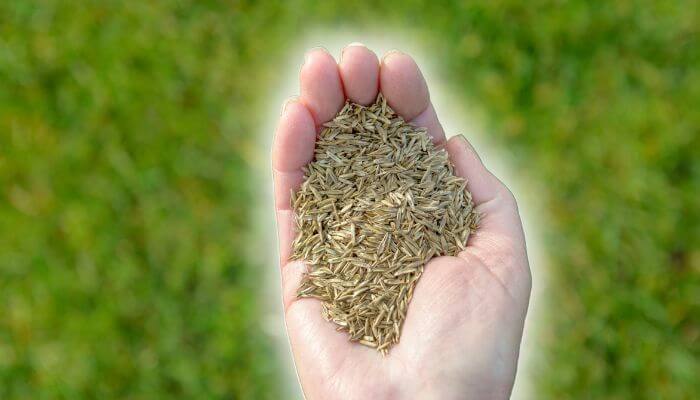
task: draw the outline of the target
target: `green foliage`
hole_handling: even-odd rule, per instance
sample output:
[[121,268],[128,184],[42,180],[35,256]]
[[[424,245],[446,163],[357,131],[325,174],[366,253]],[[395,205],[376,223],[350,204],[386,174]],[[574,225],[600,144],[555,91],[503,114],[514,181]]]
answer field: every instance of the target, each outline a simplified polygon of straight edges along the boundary
[[241,147],[252,126],[245,118],[245,71],[251,60],[236,51],[242,39],[235,12],[230,20],[216,17],[213,10],[133,4],[127,7],[98,3],[79,7],[3,2],[0,13],[0,177],[2,192],[0,204],[0,398],[149,398],[160,397],[209,398],[213,397],[276,398],[275,386],[266,382],[277,378],[274,354],[257,321],[257,278],[242,257],[249,223],[246,204],[252,202]]
[[542,398],[691,398],[700,391],[700,209],[697,198],[700,191],[700,59],[698,8],[691,2],[502,1],[434,4],[415,2],[221,2],[215,1],[109,2],[9,1],[0,3],[0,398],[277,398],[277,371],[269,341],[261,331],[256,301],[260,267],[242,257],[251,228],[248,204],[254,202],[249,161],[253,131],[270,116],[259,114],[267,90],[285,81],[277,69],[297,35],[315,27],[365,29],[381,24],[407,30],[427,44],[451,87],[480,108],[495,143],[507,149],[522,177],[543,189],[545,249],[551,268],[550,315],[541,330],[543,358],[534,382]]

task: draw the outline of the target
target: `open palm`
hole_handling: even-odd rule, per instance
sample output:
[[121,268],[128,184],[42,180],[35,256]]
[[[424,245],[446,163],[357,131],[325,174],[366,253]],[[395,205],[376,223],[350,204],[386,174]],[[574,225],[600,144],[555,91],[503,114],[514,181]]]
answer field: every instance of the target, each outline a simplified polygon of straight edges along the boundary
[[[415,399],[508,398],[514,381],[523,326],[529,298],[531,281],[523,233],[516,203],[510,191],[486,169],[466,139],[459,135],[447,140],[430,100],[427,85],[418,67],[410,56],[397,52],[388,53],[380,62],[372,51],[361,45],[350,45],[344,49],[339,63],[326,51],[319,49],[308,52],[301,73],[301,96],[286,103],[278,126],[272,152],[275,188],[275,200],[280,248],[283,299],[287,329],[300,381],[307,399]],[[362,104],[372,104],[380,89],[391,107],[406,120],[426,128],[434,143],[446,149],[457,173],[466,179],[481,218],[479,229],[470,237],[466,249],[455,257],[443,256],[430,261],[416,287],[403,328],[400,342],[384,357],[374,350],[348,340],[346,333],[336,331],[334,325],[322,318],[320,301],[313,299],[297,299],[296,292],[306,267],[303,262],[288,262],[294,237],[293,216],[290,207],[290,189],[296,190],[303,181],[302,167],[312,161],[316,136],[322,124],[332,119],[347,100]]]

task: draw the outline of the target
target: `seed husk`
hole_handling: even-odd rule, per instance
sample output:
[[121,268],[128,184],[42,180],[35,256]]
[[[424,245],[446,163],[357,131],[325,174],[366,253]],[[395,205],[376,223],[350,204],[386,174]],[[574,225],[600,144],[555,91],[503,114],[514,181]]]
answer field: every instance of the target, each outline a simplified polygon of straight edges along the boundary
[[380,93],[374,105],[364,106],[348,102],[332,121],[326,123],[316,142],[315,158],[305,169],[304,183],[291,197],[297,232],[291,259],[305,261],[309,268],[297,292],[298,296],[316,298],[322,302],[323,316],[348,334],[350,340],[376,349],[384,355],[399,341],[402,327],[415,286],[429,260],[434,256],[455,255],[464,248],[470,234],[477,228],[478,218],[465,179],[456,176],[445,151],[434,146],[425,129],[406,122],[391,109]]

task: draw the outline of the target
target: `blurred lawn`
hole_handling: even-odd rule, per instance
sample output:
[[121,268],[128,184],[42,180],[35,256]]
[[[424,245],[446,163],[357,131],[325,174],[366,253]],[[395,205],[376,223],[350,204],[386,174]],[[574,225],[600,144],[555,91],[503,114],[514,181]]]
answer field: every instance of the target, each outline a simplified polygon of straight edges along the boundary
[[0,3],[0,398],[278,398],[276,355],[257,315],[261,273],[243,255],[251,235],[250,202],[256,202],[249,159],[255,132],[272,116],[261,114],[265,93],[287,79],[277,71],[288,46],[311,27],[343,27],[360,31],[377,25],[409,28],[431,51],[454,90],[481,108],[494,142],[513,153],[516,170],[542,187],[546,255],[552,268],[551,312],[541,330],[542,359],[535,375],[540,398],[639,398],[690,399],[700,393],[700,107],[699,9],[694,2],[652,2],[480,1],[440,6],[413,1],[371,3],[291,1],[282,3],[201,1],[121,2],[4,1]]

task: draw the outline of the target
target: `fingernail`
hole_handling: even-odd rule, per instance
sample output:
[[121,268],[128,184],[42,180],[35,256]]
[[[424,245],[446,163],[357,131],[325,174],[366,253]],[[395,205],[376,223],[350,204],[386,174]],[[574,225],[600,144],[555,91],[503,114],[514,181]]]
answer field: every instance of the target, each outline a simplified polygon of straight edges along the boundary
[[342,49],[339,62],[342,62],[342,60],[344,53],[348,48],[353,47],[362,47],[367,48],[367,46],[362,43],[358,42],[351,42]]
[[396,49],[391,49],[393,50],[388,51],[382,58],[381,62],[384,63],[386,59],[390,57],[396,55],[400,55],[404,53]]
[[468,149],[470,146],[469,142],[463,134],[458,134],[453,136],[454,140],[460,143],[460,146]]
[[481,158],[472,145],[463,134],[454,135],[460,143],[463,145],[465,150],[471,153],[478,159],[481,161]]
[[300,101],[299,100],[299,96],[293,96],[289,98],[283,103],[282,109],[280,115],[281,116],[284,114],[289,104]]
[[317,47],[313,47],[306,51],[304,57],[304,63],[306,64],[311,54],[317,51],[321,51],[326,53],[329,54],[328,50],[321,46],[315,46]]
[[458,139],[466,149],[470,151],[475,153],[475,151],[472,145],[469,141],[464,134],[459,134],[457,135]]

